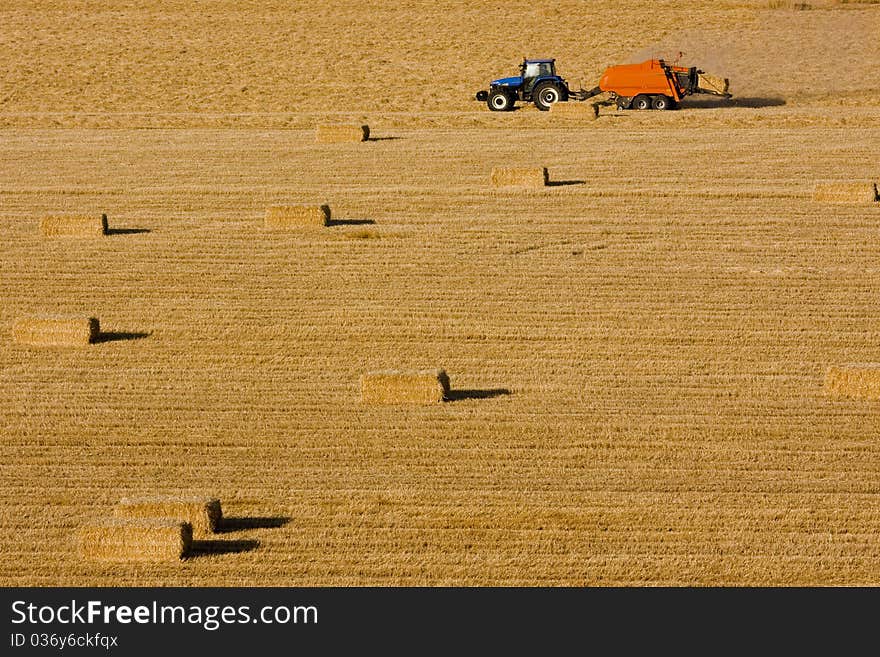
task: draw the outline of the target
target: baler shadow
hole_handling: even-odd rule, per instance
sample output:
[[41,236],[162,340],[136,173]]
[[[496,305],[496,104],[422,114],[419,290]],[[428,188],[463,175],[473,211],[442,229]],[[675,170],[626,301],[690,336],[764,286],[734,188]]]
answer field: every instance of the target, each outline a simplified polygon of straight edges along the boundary
[[759,108],[781,106],[786,105],[787,101],[781,97],[734,97],[730,98],[716,97],[711,97],[707,98],[688,98],[684,107],[699,108],[738,107],[749,108]]
[[219,540],[193,540],[191,546],[189,556],[192,557],[249,552],[259,547],[260,542],[252,539],[232,540],[221,539]]
[[289,523],[291,519],[285,516],[269,516],[265,517],[223,517],[216,531],[218,533],[226,533],[251,529],[266,528],[276,528],[281,527]]
[[469,399],[488,399],[503,396],[507,396],[511,394],[510,390],[506,388],[494,388],[492,389],[466,389],[450,390],[445,396],[446,401],[452,402]]
[[399,140],[404,139],[403,137],[391,136],[385,137],[370,137],[365,141],[373,142],[384,141]]

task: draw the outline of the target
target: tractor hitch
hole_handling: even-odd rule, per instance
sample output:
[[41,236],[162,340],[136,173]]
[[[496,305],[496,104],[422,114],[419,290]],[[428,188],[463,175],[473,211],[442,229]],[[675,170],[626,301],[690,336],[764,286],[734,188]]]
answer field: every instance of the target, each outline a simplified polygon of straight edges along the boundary
[[589,90],[569,90],[569,99],[573,99],[579,101],[585,101],[602,93],[601,88],[597,86]]

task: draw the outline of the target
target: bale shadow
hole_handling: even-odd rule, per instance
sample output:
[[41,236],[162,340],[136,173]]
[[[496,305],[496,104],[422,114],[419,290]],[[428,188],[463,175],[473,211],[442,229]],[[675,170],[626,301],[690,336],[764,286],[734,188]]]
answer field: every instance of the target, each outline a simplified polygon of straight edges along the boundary
[[710,98],[689,98],[685,107],[700,108],[736,107],[751,108],[758,108],[782,106],[786,105],[787,101],[781,97],[735,97],[731,98],[715,97]]
[[289,523],[292,518],[284,516],[267,516],[265,517],[226,517],[222,518],[219,526],[216,530],[216,533],[227,533],[251,529],[268,528],[279,528]]
[[583,180],[560,180],[558,181],[549,181],[547,184],[548,187],[554,187],[576,185],[582,185],[587,183]]
[[102,343],[118,341],[139,340],[150,336],[153,332],[131,332],[109,331],[101,331],[95,339],[94,343]]
[[259,547],[260,542],[252,539],[234,540],[218,539],[220,540],[193,540],[191,546],[189,556],[192,557],[240,553],[253,551]]
[[347,226],[370,225],[374,225],[376,220],[368,219],[330,219],[327,224],[329,226]]
[[403,137],[391,136],[387,136],[385,137],[370,137],[365,141],[373,142],[384,141],[399,140],[404,139]]
[[446,401],[452,402],[469,399],[488,399],[503,396],[507,396],[511,395],[511,391],[506,388],[493,388],[491,389],[468,389],[450,390],[445,397]]
[[108,228],[105,234],[109,236],[120,235],[129,235],[136,234],[151,233],[153,229],[143,228]]

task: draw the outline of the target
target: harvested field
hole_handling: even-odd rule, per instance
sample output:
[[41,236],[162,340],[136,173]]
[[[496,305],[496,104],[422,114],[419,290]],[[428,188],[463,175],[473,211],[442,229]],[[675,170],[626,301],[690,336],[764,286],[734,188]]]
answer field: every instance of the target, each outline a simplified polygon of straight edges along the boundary
[[331,143],[360,142],[365,141],[369,138],[370,132],[369,126],[365,125],[319,125],[316,129],[316,143]]
[[80,528],[78,535],[79,554],[86,559],[125,562],[163,562],[174,563],[188,555],[192,542],[192,528],[186,523],[167,518],[130,520],[113,518],[91,522]]
[[[877,6],[809,11],[768,10],[766,2],[614,2],[504,3],[329,2],[320,4],[218,0],[207,13],[192,3],[8,1],[0,9],[0,282],[0,435],[0,583],[7,585],[880,585],[880,403],[826,391],[828,366],[879,361],[880,204],[813,202],[816,181],[877,181],[880,104],[874,63],[880,60]],[[683,50],[683,60],[730,79],[734,99],[693,98],[670,112],[603,110],[598,120],[581,123],[530,108],[495,113],[471,98],[490,79],[514,74],[522,56],[552,56],[573,87],[591,88],[606,65]],[[83,559],[73,543],[80,527],[109,514],[121,497],[177,496],[182,491],[209,491],[223,501],[224,523],[240,548],[224,550],[220,539],[200,558],[133,563]],[[149,340],[114,340],[84,349],[23,349],[10,334],[16,320],[48,313],[81,318],[99,310],[101,318],[125,318],[119,332],[150,329]],[[449,403],[391,406],[361,402],[363,373],[440,364],[454,377]],[[104,210],[144,233],[103,239],[46,239],[35,228],[36,217]],[[318,204],[333,207],[333,229],[262,231],[267,207]],[[552,187],[507,193],[490,186],[492,167],[527,168],[538,164],[552,172]],[[382,137],[360,146],[316,144],[315,125],[368,123]],[[290,65],[309,61],[315,84],[303,86]],[[467,76],[455,62],[474,63]]]
[[400,371],[394,370],[368,373],[363,376],[361,382],[362,401],[367,404],[429,404],[442,402],[449,392],[450,386],[449,378],[444,370],[430,370]]
[[30,317],[16,320],[12,329],[14,341],[20,344],[41,347],[84,346],[96,341],[100,335],[100,326],[98,318],[82,317]]
[[137,519],[152,518],[170,518],[189,523],[195,536],[203,536],[212,534],[219,528],[222,517],[222,511],[220,501],[214,498],[194,497],[162,496],[158,497],[134,498],[124,498],[114,507],[114,515],[119,518]]
[[557,103],[551,106],[550,113],[555,116],[589,121],[596,120],[599,115],[599,106],[588,101],[584,102],[569,101]]
[[42,218],[40,224],[40,230],[43,235],[49,237],[97,237],[104,236],[108,230],[107,215],[50,215]]

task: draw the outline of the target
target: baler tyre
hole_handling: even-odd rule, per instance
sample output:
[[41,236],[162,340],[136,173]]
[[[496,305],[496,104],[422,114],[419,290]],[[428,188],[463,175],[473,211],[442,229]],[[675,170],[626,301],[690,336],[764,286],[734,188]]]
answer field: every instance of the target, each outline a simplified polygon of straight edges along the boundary
[[665,110],[672,109],[673,103],[674,102],[672,98],[668,96],[664,95],[658,95],[653,97],[653,99],[651,103],[651,107],[656,110]]
[[652,104],[651,99],[648,95],[640,94],[635,97],[632,102],[632,108],[639,110],[646,110],[651,108]]
[[491,111],[508,111],[512,109],[513,101],[509,94],[502,90],[497,90],[490,93],[487,99],[487,105]]
[[542,82],[536,86],[532,94],[532,97],[537,108],[542,111],[548,111],[550,106],[562,100],[563,96],[563,92],[558,85],[552,82]]

